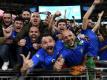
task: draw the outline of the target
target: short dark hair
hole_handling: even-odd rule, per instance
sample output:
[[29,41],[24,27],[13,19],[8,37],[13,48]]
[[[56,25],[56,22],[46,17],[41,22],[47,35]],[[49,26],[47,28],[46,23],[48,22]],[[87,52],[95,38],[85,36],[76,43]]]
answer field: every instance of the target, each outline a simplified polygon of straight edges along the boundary
[[9,11],[4,11],[3,15],[4,14],[10,14],[12,18],[12,13]]
[[61,19],[57,21],[57,27],[59,23],[62,22],[66,23],[67,26],[67,20],[65,19]]
[[15,19],[15,21],[20,21],[24,22],[24,20],[21,16],[17,16]]
[[25,11],[29,12],[30,13],[32,12],[28,9],[24,9],[23,8],[22,13]]

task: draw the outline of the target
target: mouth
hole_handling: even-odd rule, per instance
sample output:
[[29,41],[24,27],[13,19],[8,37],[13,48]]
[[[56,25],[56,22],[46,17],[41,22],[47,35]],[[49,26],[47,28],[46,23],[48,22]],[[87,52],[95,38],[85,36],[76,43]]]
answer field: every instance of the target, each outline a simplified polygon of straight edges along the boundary
[[49,46],[45,49],[49,50],[53,50],[53,46]]
[[22,29],[18,27],[17,29]]
[[31,35],[32,38],[36,38],[36,35],[32,34],[34,35]]
[[37,21],[35,18],[34,22],[36,23]]
[[46,49],[46,51],[50,54],[54,53],[53,52],[53,48],[55,47],[51,46],[48,46]]
[[70,40],[68,40],[67,43],[68,44],[71,46],[75,45],[74,44],[74,40],[72,39]]
[[61,29],[59,30],[64,31],[64,29]]
[[6,25],[7,23],[7,25],[11,23],[9,22],[5,22]]

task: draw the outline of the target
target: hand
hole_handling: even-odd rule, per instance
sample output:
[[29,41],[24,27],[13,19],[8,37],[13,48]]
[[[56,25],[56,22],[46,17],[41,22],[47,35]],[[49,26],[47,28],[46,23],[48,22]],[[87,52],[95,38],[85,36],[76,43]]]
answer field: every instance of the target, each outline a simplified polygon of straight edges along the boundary
[[94,4],[97,4],[95,5],[103,3],[103,0],[94,0]]
[[104,11],[103,11],[97,15],[99,16],[97,17],[102,17],[104,13]]
[[40,44],[34,43],[33,44],[33,48],[37,50],[40,46]]
[[25,46],[26,42],[26,40],[25,39],[21,39],[18,43],[18,45],[22,47]]
[[78,34],[78,38],[81,39],[87,40],[86,35],[82,34]]
[[57,39],[62,39],[62,35],[60,34],[59,34],[55,36],[59,38]]
[[64,63],[64,59],[62,58],[62,54],[57,60],[54,65],[53,68],[54,66],[54,70],[59,71],[61,71],[62,68]]
[[27,56],[26,58],[23,54],[19,54],[22,56],[23,60],[23,65],[21,69],[22,74],[23,73],[27,71],[27,70],[33,66],[33,62],[30,58],[29,60],[30,56],[30,52]]
[[55,14],[56,18],[57,17],[61,16],[61,12],[60,11],[56,11]]
[[12,35],[13,29],[12,25],[6,28],[3,27],[2,30],[3,28],[3,34],[6,39],[10,37]]

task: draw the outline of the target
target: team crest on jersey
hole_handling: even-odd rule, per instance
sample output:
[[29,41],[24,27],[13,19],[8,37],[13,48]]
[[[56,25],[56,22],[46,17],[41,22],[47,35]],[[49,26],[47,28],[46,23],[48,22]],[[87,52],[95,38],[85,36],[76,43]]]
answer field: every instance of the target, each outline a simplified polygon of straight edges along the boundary
[[52,59],[52,63],[56,62],[55,61],[55,59]]
[[83,53],[83,49],[80,49],[80,52]]
[[37,55],[35,56],[39,58],[41,56],[39,54],[35,54]]

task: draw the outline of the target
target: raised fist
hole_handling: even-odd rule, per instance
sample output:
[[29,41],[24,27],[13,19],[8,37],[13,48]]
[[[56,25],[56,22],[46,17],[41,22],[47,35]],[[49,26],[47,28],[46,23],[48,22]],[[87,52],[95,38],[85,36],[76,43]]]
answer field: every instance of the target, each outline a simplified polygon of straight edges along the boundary
[[56,18],[57,17],[61,16],[61,12],[60,11],[56,11],[55,14]]

